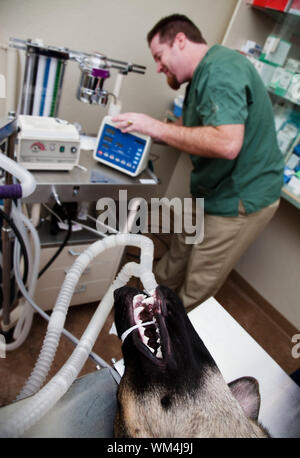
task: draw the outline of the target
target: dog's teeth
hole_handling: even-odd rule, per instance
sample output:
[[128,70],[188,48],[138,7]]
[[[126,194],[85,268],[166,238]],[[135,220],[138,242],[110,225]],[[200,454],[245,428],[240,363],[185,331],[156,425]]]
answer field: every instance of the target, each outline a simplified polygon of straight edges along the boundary
[[148,305],[150,304],[153,305],[154,303],[154,299],[153,297],[149,297],[145,299],[144,298],[143,303]]
[[133,307],[135,308],[137,304],[142,302],[146,296],[142,294],[137,294],[139,295],[134,296],[133,301]]
[[146,336],[145,335],[145,329],[146,328],[142,327],[140,328],[139,329],[139,330],[143,344],[147,345],[149,340],[150,339]]
[[137,315],[143,311],[144,309],[145,308],[141,305],[137,307],[134,309],[134,314]]
[[143,336],[142,339],[143,343],[147,346],[148,346],[147,343],[148,345],[149,338],[145,336]]
[[139,319],[139,315],[144,309],[144,307],[142,306],[138,306],[138,307],[134,309],[134,319],[137,324],[138,324],[142,321]]
[[163,357],[161,349],[161,346],[159,346],[157,350],[156,357],[162,359],[160,358],[164,358]]

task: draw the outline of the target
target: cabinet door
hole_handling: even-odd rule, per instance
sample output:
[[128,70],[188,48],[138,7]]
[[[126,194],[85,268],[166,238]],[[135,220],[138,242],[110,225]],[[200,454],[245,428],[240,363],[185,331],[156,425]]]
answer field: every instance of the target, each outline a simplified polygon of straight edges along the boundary
[[[75,288],[71,302],[71,306],[100,300],[116,276],[123,253],[125,247],[115,247],[105,251],[91,261],[82,274]],[[44,310],[50,309],[54,306],[67,273],[80,254],[84,252],[88,245],[76,245],[65,247],[60,255],[38,281],[35,293],[35,302]],[[43,248],[41,255],[41,266],[45,265],[48,260],[52,257],[57,248]]]

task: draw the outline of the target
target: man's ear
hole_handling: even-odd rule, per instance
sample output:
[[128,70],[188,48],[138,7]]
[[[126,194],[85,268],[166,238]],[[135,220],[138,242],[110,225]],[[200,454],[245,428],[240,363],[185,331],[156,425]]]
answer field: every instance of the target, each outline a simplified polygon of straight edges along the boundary
[[182,32],[178,32],[175,37],[176,42],[177,42],[179,49],[183,49],[185,47],[187,38],[185,34]]
[[238,401],[247,417],[253,420],[257,420],[259,413],[260,403],[260,399],[259,386],[258,382],[255,378],[251,377],[242,377],[228,384],[229,387],[233,395]]

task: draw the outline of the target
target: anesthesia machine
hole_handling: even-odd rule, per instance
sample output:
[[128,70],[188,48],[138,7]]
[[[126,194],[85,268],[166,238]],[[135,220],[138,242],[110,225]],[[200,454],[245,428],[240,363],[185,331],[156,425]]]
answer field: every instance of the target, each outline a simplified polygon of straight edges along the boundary
[[[72,124],[57,118],[65,66],[68,60],[79,62],[81,73],[77,96],[83,103],[106,105],[110,97],[109,116],[104,117],[93,154],[93,159],[134,177],[146,167],[151,143],[149,138],[136,134],[123,134],[111,123],[111,117],[120,111],[119,95],[123,77],[129,72],[145,74],[145,67],[111,59],[101,54],[89,54],[72,51],[68,49],[45,46],[41,41],[21,40],[12,38],[9,46],[26,51],[26,62],[24,66],[23,83],[17,117],[12,115],[0,123],[0,167],[5,173],[4,184],[0,186],[1,211],[2,241],[1,273],[3,296],[6,288],[10,288],[10,267],[12,263],[17,292],[13,294],[20,302],[14,333],[14,340],[6,344],[6,351],[13,350],[21,345],[29,334],[35,310],[48,321],[48,328],[38,360],[28,380],[18,396],[13,411],[7,415],[5,407],[0,409],[0,437],[17,437],[22,435],[42,418],[61,398],[68,390],[76,379],[87,358],[91,358],[97,366],[106,368],[117,383],[120,379],[119,373],[91,350],[112,308],[114,290],[126,284],[132,276],[139,277],[146,291],[151,292],[158,286],[152,273],[153,243],[146,236],[124,233],[106,236],[90,245],[77,259],[67,273],[51,315],[44,312],[34,301],[34,293],[39,275],[40,247],[39,235],[31,220],[22,212],[21,200],[35,192],[36,183],[34,176],[28,170],[71,170],[78,162],[80,145],[78,133]],[[108,249],[130,245],[141,248],[140,263],[127,263],[109,287],[81,338],[77,339],[63,328],[74,290],[82,274],[93,259]],[[62,334],[66,336],[76,345],[72,355],[55,376],[43,387],[52,363]],[[119,70],[114,92],[110,93],[103,88],[112,68]],[[14,313],[10,304],[5,303],[4,297],[0,313],[3,325],[9,322]],[[7,253],[9,245],[13,245],[13,263]]]
[[[121,111],[120,92],[123,79],[129,72],[145,74],[144,66],[111,59],[100,53],[91,54],[74,51],[61,47],[47,46],[40,40],[22,40],[11,37],[9,46],[25,51],[26,55],[23,74],[23,82],[18,113],[22,115],[19,119],[19,129],[18,160],[29,170],[70,170],[78,164],[80,151],[79,144],[79,136],[75,126],[57,118],[61,95],[66,64],[69,60],[79,63],[81,74],[77,94],[77,99],[85,103],[106,106],[110,100],[108,111],[109,117],[117,114]],[[137,176],[147,167],[151,141],[150,137],[143,136],[139,134],[124,134],[112,124],[110,119],[106,117],[100,126],[97,144],[94,151],[94,159],[106,165],[131,176]],[[106,81],[111,75],[111,69],[118,70],[113,92],[108,92],[104,87]],[[39,117],[46,117],[42,121]]]

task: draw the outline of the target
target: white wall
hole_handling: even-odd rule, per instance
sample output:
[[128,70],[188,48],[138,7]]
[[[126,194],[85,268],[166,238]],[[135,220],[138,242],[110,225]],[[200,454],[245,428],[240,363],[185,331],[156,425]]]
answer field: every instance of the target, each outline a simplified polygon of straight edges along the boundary
[[298,329],[300,329],[300,298],[299,294],[300,268],[300,210],[293,206],[282,198],[279,209],[270,223],[263,232],[242,257],[237,264],[235,268],[239,274],[271,304]]

